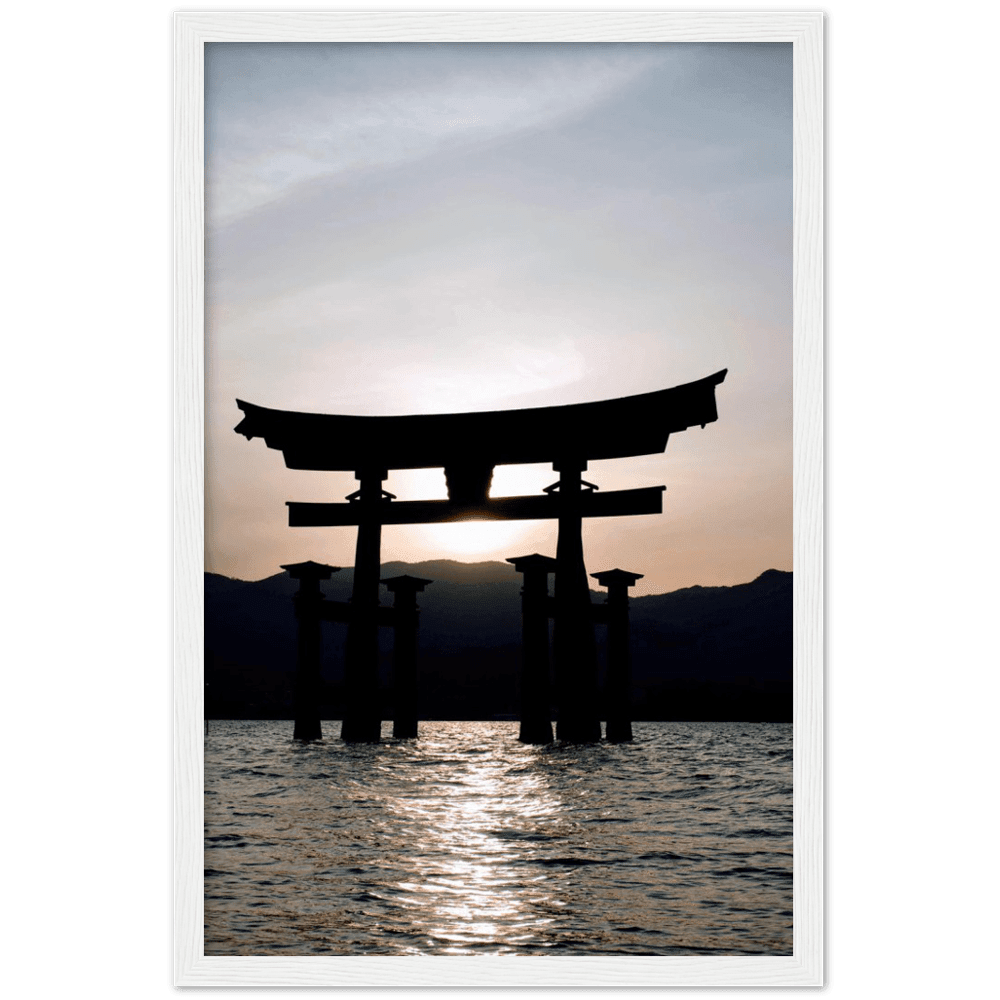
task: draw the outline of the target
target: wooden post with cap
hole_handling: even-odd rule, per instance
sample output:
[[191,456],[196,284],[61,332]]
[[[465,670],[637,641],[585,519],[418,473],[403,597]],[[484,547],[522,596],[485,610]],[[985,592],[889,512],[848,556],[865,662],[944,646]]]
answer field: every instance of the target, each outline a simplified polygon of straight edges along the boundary
[[549,674],[550,668],[548,623],[550,615],[550,599],[548,593],[548,573],[556,573],[556,559],[536,554],[506,559],[524,578],[522,590],[522,661],[519,741],[531,744],[543,744],[553,742],[553,732],[550,716],[550,693]]
[[294,701],[295,718],[293,739],[307,741],[322,739],[321,723],[319,715],[322,606],[324,599],[320,589],[320,581],[328,579],[341,568],[309,561],[301,563],[282,565],[291,578],[299,581],[299,590],[293,597],[298,633],[297,666]]
[[358,526],[350,616],[345,647],[345,704],[340,737],[345,741],[380,742],[381,718],[378,689],[378,620],[381,530],[382,526],[381,507],[386,494],[381,485],[388,475],[388,470],[367,468],[357,471],[355,475],[360,484],[359,490],[347,498],[358,505]]
[[581,473],[587,469],[587,461],[581,458],[566,456],[552,465],[560,475],[559,483],[546,491],[558,489],[559,509],[554,598],[554,621],[553,652],[558,698],[557,736],[561,740],[576,742],[600,741],[601,731],[597,701],[597,656],[589,588],[583,554],[582,529],[582,496],[585,490],[593,491],[596,487],[582,480]]
[[607,715],[606,736],[610,742],[623,742],[632,740],[630,700],[630,636],[628,606],[628,589],[644,575],[616,569],[590,574],[604,587],[608,589],[607,609],[608,651],[606,686]]
[[417,655],[417,634],[419,611],[415,596],[433,581],[404,575],[380,581],[395,596],[392,617],[394,632],[393,659],[393,698],[394,702],[393,733],[394,738],[416,738],[418,733],[417,686],[416,659]]

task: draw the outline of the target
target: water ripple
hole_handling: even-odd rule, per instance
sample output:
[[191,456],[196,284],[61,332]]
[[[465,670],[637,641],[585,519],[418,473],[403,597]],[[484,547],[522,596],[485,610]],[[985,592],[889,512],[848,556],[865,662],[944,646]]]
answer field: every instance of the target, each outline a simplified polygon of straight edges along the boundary
[[634,743],[531,747],[516,742],[516,723],[423,723],[416,741],[385,740],[379,746],[347,745],[336,739],[307,745],[292,743],[290,722],[213,722],[206,740],[205,861],[205,949],[207,955],[330,954],[791,954],[792,908],[791,726],[732,723],[636,723]]

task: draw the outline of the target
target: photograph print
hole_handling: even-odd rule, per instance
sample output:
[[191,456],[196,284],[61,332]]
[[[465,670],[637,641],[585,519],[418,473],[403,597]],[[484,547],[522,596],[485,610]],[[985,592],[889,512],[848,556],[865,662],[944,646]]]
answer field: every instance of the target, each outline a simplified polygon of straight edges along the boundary
[[730,43],[209,42],[204,49],[205,299],[204,956],[792,956],[793,911],[793,46],[790,42]]

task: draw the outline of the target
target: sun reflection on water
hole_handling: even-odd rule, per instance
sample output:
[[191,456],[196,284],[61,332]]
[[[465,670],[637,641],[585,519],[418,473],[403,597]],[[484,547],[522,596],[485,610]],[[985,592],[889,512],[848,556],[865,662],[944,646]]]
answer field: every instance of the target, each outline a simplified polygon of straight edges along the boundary
[[390,723],[381,744],[293,744],[285,723],[237,721],[214,726],[206,745],[205,954],[384,954],[792,954],[791,726],[637,723],[634,743],[528,747],[517,742],[516,722],[422,722],[420,740],[392,740]]
[[542,769],[531,766],[532,749],[525,747],[523,766],[513,767],[488,750],[462,755],[461,769],[455,774],[456,757],[449,753],[441,762],[442,775],[434,775],[411,795],[397,797],[391,806],[399,819],[420,833],[407,847],[414,876],[397,884],[410,906],[414,922],[447,953],[515,951],[519,943],[535,938],[553,919],[544,912],[560,905],[555,893],[556,881],[543,874],[525,878],[524,856],[534,840],[545,838],[558,826],[562,804],[547,783]]

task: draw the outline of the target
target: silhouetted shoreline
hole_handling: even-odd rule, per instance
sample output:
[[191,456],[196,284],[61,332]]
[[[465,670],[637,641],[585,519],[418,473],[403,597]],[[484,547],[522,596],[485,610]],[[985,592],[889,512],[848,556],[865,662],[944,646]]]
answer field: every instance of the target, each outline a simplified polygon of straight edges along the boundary
[[[631,598],[633,678],[633,719],[651,721],[707,721],[786,722],[792,719],[792,573],[768,570],[749,583],[728,587],[691,587],[665,594]],[[420,596],[418,717],[429,720],[488,721],[518,713],[521,614],[519,577],[509,565],[493,562],[470,564],[439,560],[415,564],[389,563],[383,567],[384,574],[411,573],[437,581]],[[297,584],[283,573],[253,583],[205,574],[205,640],[206,718],[292,720],[296,639],[292,599]],[[327,625],[320,710],[324,719],[339,718],[343,672],[343,629]],[[392,719],[391,638],[383,636],[380,665],[382,719]],[[345,569],[323,585],[327,597],[343,600],[350,593],[351,569]],[[593,603],[603,603],[605,594],[592,592]]]

